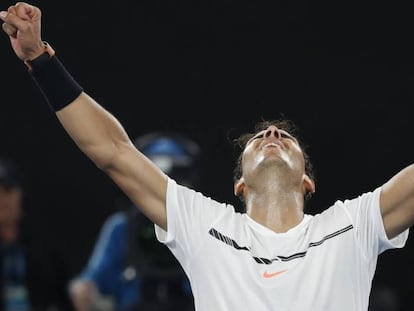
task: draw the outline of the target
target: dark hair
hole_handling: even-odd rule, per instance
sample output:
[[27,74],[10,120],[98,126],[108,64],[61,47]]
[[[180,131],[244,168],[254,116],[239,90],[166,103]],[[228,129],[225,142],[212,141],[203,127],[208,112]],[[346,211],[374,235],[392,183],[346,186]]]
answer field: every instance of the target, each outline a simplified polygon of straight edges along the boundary
[[[255,124],[253,133],[245,133],[234,139],[233,140],[233,144],[240,149],[239,153],[233,173],[233,178],[235,182],[241,178],[242,174],[242,155],[248,141],[257,133],[266,129],[272,125],[289,133],[296,138],[302,150],[303,155],[305,163],[305,171],[309,178],[315,181],[313,167],[307,152],[307,146],[300,140],[299,135],[299,130],[297,125],[292,120],[286,119],[274,119],[276,120],[260,121]],[[311,196],[308,192],[305,197],[307,199]]]

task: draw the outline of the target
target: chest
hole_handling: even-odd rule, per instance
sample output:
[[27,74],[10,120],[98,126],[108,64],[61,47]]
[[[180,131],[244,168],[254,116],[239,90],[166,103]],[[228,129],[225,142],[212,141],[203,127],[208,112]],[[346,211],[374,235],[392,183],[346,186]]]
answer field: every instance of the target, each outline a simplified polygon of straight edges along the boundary
[[344,222],[333,225],[316,227],[312,224],[293,234],[279,234],[275,235],[263,234],[243,224],[230,226],[218,223],[207,232],[203,243],[194,263],[194,269],[207,270],[221,278],[225,276],[236,277],[243,275],[246,279],[260,281],[271,279],[282,279],[288,276],[295,277],[303,274],[311,276],[323,273],[328,276],[333,276],[341,267],[346,270],[357,263],[359,254],[354,235],[354,227],[349,223]]

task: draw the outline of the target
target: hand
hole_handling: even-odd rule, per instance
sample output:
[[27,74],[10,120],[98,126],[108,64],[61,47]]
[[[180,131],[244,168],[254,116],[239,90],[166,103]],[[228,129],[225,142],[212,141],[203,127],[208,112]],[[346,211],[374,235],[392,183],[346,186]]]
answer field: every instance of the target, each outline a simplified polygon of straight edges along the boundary
[[76,311],[88,311],[92,310],[111,311],[116,310],[113,299],[109,294],[109,296],[105,296],[101,294],[95,284],[91,281],[84,280],[80,279],[75,279],[70,282],[69,288],[69,294],[73,304]]
[[44,45],[41,36],[41,13],[40,9],[25,2],[17,2],[16,4],[9,7],[7,11],[0,11],[0,19],[4,22],[2,26],[3,29],[9,37],[11,42],[12,47],[18,58],[24,61],[27,60],[31,60],[39,56],[44,53]]

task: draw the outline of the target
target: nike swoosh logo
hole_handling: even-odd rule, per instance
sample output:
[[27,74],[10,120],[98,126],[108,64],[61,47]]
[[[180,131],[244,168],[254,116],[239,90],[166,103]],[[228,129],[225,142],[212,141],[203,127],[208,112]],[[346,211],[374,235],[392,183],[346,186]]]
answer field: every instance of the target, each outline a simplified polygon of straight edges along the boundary
[[284,270],[283,270],[272,273],[268,273],[266,269],[263,273],[263,277],[266,278],[272,278],[288,271],[288,269]]

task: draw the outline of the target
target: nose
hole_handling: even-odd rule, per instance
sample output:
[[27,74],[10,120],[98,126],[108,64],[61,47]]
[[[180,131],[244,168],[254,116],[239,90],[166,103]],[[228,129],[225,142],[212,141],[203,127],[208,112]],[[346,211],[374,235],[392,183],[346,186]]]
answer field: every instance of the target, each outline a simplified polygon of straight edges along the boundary
[[272,125],[265,130],[264,137],[266,138],[273,137],[271,136],[278,138],[276,139],[280,139],[281,135],[279,130],[276,126]]

